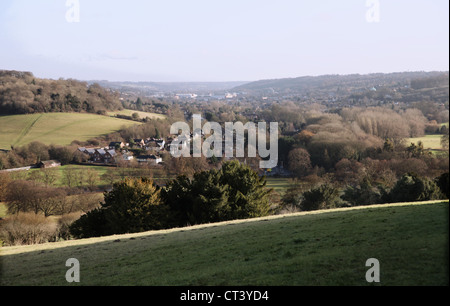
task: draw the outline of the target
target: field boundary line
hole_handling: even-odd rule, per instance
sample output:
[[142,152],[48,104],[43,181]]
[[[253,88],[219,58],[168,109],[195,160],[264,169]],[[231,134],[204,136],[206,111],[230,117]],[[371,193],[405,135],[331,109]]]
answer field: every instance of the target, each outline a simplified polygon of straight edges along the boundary
[[33,117],[31,117],[30,123],[25,126],[22,130],[18,138],[14,143],[13,146],[14,146],[20,142],[30,131],[35,124],[41,119],[44,114],[39,114],[36,119],[33,120]]

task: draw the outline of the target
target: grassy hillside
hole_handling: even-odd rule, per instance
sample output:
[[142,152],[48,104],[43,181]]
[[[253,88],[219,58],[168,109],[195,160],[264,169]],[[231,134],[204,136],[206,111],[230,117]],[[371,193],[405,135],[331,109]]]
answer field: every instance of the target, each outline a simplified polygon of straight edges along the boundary
[[377,258],[380,264],[381,285],[448,285],[448,201],[410,204],[374,206],[270,217],[245,221],[237,221],[171,230],[99,238],[33,246],[0,248],[2,267],[0,285],[68,285],[64,276],[68,269],[65,265],[66,259],[75,258],[80,262],[81,285],[276,285],[293,286],[308,285],[368,285],[365,279],[367,258]]
[[426,136],[414,138],[409,138],[407,142],[407,146],[411,143],[415,143],[417,145],[420,140],[423,144],[425,150],[426,149],[437,150],[442,149],[441,143],[442,135],[426,135]]
[[167,118],[165,115],[153,113],[139,111],[124,109],[125,110],[110,112],[107,114],[113,117],[117,115],[120,115],[131,116],[135,113],[137,113],[141,119],[147,118],[147,117],[154,120],[158,119],[162,119],[162,120]]
[[40,114],[0,116],[0,149],[10,149],[11,145],[17,146],[21,146],[33,141],[39,141],[45,144],[68,145],[74,140],[85,141],[91,138],[116,131],[122,127],[137,124],[137,122],[92,114],[78,113],[44,113]]

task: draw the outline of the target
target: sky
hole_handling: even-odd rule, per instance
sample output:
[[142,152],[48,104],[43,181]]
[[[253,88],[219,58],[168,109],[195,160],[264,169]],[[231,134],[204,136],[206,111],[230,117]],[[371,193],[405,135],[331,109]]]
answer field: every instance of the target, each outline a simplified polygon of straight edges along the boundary
[[30,71],[37,77],[57,79],[66,78],[89,80],[167,82],[197,82],[246,81],[332,74],[351,74],[384,73],[410,71],[449,71],[449,0],[157,0],[0,0],[0,69]]

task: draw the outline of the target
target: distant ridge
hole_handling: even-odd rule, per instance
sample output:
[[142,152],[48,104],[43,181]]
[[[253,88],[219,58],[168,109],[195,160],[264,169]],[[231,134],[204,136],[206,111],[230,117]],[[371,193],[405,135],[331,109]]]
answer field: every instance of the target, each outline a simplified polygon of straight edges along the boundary
[[257,94],[266,93],[292,94],[293,93],[299,94],[314,90],[328,89],[337,90],[341,87],[360,89],[361,88],[370,88],[375,86],[410,85],[413,80],[428,78],[439,78],[442,85],[448,84],[448,72],[437,72],[439,71],[427,72],[421,71],[417,72],[377,73],[363,75],[359,74],[339,75],[305,76],[294,78],[271,79],[252,82],[235,87],[232,91],[241,92],[245,92]]
[[208,93],[216,91],[227,91],[237,87],[249,83],[243,81],[221,82],[132,82],[128,81],[120,82],[114,82],[102,80],[92,80],[87,83],[92,84],[96,83],[104,87],[117,90],[124,89],[138,89],[143,91],[152,92],[177,93],[188,92],[201,92]]

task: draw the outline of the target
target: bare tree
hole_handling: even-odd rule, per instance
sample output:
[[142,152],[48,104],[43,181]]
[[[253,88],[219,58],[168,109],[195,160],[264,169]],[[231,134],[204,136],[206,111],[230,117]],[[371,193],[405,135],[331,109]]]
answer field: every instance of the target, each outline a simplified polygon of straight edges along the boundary
[[98,172],[92,169],[87,169],[85,177],[86,177],[86,181],[90,190],[93,191],[96,187],[99,181],[99,177]]
[[291,150],[288,156],[289,168],[289,170],[293,172],[298,177],[307,175],[309,171],[312,167],[310,157],[310,155],[307,150],[306,150],[302,148],[297,148],[292,150]]

